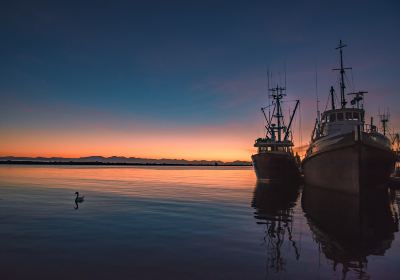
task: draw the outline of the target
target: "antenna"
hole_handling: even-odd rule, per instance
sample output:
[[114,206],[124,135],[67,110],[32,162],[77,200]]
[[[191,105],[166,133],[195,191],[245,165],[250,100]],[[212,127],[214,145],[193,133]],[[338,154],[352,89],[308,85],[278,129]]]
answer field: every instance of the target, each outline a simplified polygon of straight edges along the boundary
[[315,82],[316,98],[317,114],[318,122],[320,122],[320,113],[319,104],[320,102],[318,92],[318,77],[317,64],[315,67]]
[[343,44],[342,41],[341,39],[338,46],[334,49],[339,49],[340,53],[340,68],[336,68],[332,70],[336,71],[340,71],[340,80],[341,98],[341,107],[344,108],[345,108],[347,102],[345,98],[345,87],[346,89],[344,78],[345,70],[349,69],[353,69],[350,67],[344,67],[343,64],[343,53],[342,49],[345,47],[347,47],[347,45]]
[[379,115],[383,130],[383,133],[386,137],[387,125],[387,124],[389,120],[390,116],[389,109],[387,109],[387,112]]
[[[267,87],[268,85],[267,91],[268,105],[270,105],[270,96],[268,92],[270,89],[270,79],[272,79],[272,74],[268,68],[267,71]],[[268,109],[268,114],[270,120],[271,118],[271,111],[269,107]]]
[[282,80],[281,71],[278,71],[278,84],[281,85],[282,85]]
[[286,72],[287,74],[286,67],[286,61],[285,59],[284,66],[284,87],[286,90]]

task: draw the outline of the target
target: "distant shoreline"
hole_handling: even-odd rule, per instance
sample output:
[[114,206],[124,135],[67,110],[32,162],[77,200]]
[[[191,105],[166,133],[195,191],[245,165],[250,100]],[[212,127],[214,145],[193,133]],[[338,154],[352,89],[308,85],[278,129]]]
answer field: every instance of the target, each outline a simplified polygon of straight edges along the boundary
[[211,164],[183,163],[123,163],[101,162],[83,162],[69,161],[65,162],[59,161],[38,161],[16,160],[4,160],[0,162],[0,164],[5,165],[5,164],[22,165],[83,165],[88,166],[86,165],[93,166],[97,165],[104,166],[231,166],[229,167],[236,166],[252,166],[252,164],[223,164],[217,163]]

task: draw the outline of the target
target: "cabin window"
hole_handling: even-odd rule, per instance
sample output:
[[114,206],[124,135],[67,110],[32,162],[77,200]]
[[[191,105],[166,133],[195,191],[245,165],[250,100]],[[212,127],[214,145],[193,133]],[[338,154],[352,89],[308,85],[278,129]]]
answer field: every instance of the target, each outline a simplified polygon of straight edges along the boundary
[[346,120],[351,120],[352,118],[352,112],[346,112],[345,117],[346,115]]
[[270,147],[267,148],[269,152],[270,151],[273,149]]
[[343,113],[338,113],[337,116],[337,120],[339,121],[343,121],[344,120],[344,116]]
[[359,120],[359,113],[355,112],[353,112],[353,119],[358,120]]
[[330,114],[329,117],[329,121],[331,122],[335,122],[336,120],[336,114],[334,113],[332,114]]

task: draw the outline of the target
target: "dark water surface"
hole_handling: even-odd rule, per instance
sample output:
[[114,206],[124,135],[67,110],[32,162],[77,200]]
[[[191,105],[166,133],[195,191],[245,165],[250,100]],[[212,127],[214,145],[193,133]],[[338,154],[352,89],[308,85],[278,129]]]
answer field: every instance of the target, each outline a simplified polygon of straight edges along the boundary
[[[251,167],[106,167],[50,166],[0,166],[0,279],[294,279],[400,279],[400,248],[398,219],[400,202],[400,193],[393,192],[371,196],[361,203],[357,198],[328,193],[303,187],[287,186],[291,191],[282,191],[285,186],[257,184]],[[85,201],[76,209],[74,191],[85,195]]]

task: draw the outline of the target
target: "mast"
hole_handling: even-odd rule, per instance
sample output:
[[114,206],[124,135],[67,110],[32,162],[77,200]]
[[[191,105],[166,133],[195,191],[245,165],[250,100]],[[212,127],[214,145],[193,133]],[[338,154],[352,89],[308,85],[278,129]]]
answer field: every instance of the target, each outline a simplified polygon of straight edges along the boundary
[[335,105],[334,94],[334,90],[333,86],[331,86],[330,91],[331,98],[331,102],[332,110],[335,110]]
[[271,97],[275,100],[276,104],[276,114],[272,116],[275,117],[277,120],[277,127],[273,129],[276,129],[278,133],[278,142],[280,142],[282,141],[282,137],[281,132],[283,128],[281,120],[283,118],[281,104],[281,100],[285,94],[282,92],[286,89],[283,87],[279,87],[277,84],[276,88],[273,88],[269,90],[272,92]]
[[[281,121],[280,123],[281,115],[281,108],[279,95],[278,93],[276,97],[277,107],[277,124],[278,128],[277,126],[278,132],[278,141],[281,142]],[[278,91],[278,86],[277,89]]]
[[340,50],[340,68],[336,68],[332,70],[340,71],[340,80],[341,98],[341,108],[345,108],[347,102],[345,98],[345,87],[346,89],[344,78],[345,70],[350,69],[352,68],[348,67],[344,67],[343,62],[343,53],[342,49],[348,45],[343,44],[341,39],[340,39],[339,46],[335,48]]

